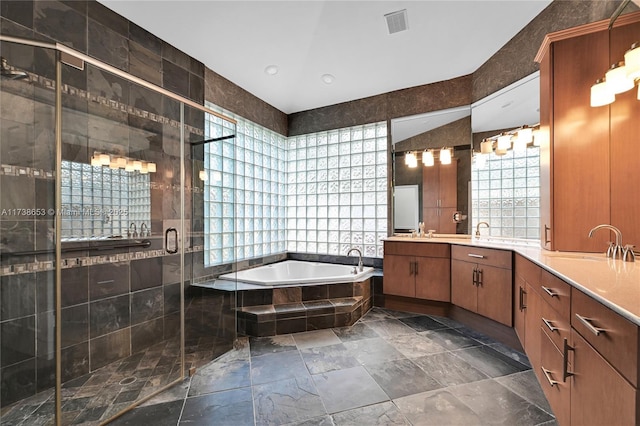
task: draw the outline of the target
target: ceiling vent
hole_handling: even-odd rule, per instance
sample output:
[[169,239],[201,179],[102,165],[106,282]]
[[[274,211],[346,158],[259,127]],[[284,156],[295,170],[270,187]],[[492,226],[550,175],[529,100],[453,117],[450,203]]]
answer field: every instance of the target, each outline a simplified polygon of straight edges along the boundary
[[406,9],[401,10],[387,14],[384,15],[387,23],[389,34],[393,34],[399,32],[407,30],[408,28]]

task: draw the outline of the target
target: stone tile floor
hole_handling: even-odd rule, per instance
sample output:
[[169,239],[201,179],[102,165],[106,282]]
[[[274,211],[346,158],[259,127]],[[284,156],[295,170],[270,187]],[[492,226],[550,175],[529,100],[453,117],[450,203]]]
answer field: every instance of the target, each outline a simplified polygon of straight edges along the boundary
[[447,318],[419,315],[374,308],[353,326],[271,337],[240,339],[239,347],[200,369],[194,376],[115,420],[111,425],[231,425],[486,425],[556,425],[554,417],[525,356]]

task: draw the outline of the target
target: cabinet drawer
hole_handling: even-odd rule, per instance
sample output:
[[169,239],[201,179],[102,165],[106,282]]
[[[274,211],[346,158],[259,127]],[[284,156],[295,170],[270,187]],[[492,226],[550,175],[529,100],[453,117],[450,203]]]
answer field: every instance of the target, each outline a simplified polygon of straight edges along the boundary
[[541,273],[539,285],[535,286],[534,287],[541,296],[543,300],[553,307],[560,315],[568,321],[570,316],[571,297],[571,286],[551,273],[543,270]]
[[556,417],[556,420],[559,425],[571,425],[571,402],[570,398],[571,386],[571,378],[563,378],[563,372],[565,368],[569,369],[569,364],[564,364],[566,361],[563,353],[559,351],[553,343],[542,330],[538,330],[541,336],[540,368],[536,369],[535,372],[539,380],[542,389]]
[[639,335],[637,326],[575,288],[572,288],[571,326],[587,341],[617,370],[634,386],[638,388],[639,378],[638,368],[639,352]]
[[452,259],[460,260],[484,265],[493,266],[505,269],[512,269],[512,252],[508,251],[475,247],[452,245],[451,248],[451,255]]
[[516,253],[515,258],[515,275],[523,279],[528,283],[537,285],[540,281],[541,268],[539,266],[520,255]]
[[384,243],[384,253],[386,254],[431,257],[448,258],[450,257],[450,246],[446,243],[406,242],[386,241]]
[[542,302],[541,313],[542,311],[539,324],[542,329],[545,333],[553,342],[557,348],[562,349],[563,347],[563,340],[566,339],[570,342],[570,325],[569,318],[563,316],[554,309],[553,309],[549,303]]

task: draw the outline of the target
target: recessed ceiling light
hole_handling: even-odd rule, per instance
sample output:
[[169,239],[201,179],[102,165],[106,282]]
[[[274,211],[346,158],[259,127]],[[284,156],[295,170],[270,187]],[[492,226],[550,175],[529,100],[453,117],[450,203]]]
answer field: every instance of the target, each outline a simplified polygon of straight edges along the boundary
[[268,65],[264,70],[264,72],[268,75],[276,75],[278,72],[278,66],[276,65]]
[[322,81],[326,84],[332,84],[335,79],[335,78],[333,75],[329,74],[323,74],[321,77]]

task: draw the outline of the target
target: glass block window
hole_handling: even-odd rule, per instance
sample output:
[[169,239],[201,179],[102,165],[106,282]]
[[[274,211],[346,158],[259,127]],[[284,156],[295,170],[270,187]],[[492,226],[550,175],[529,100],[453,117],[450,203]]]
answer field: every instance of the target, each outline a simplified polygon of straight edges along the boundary
[[383,253],[381,239],[387,237],[387,129],[385,121],[366,125],[293,137],[287,140],[287,183],[286,187],[287,247],[289,251],[337,255],[344,255],[352,247],[360,248],[365,257],[382,257]]
[[233,124],[206,113],[206,139],[235,134],[236,138],[205,144],[205,169],[208,175],[205,185],[205,267],[282,252],[286,250],[286,212],[285,208],[286,182],[286,137],[278,134],[208,103],[209,108],[237,120],[234,130]]
[[[497,156],[492,153],[488,158],[484,167],[480,170],[474,162],[472,166],[472,225],[474,230],[478,222],[485,221],[490,224],[489,232],[491,236],[531,239],[539,239],[540,211],[540,156],[538,147],[532,147],[519,154],[511,150],[504,156]],[[483,236],[486,231],[483,227]]]
[[138,233],[143,223],[150,228],[150,178],[148,174],[143,174],[100,166],[94,167],[89,164],[66,161],[62,161],[61,177],[62,239],[75,239],[104,238],[114,236],[126,237],[131,223],[135,224]]

